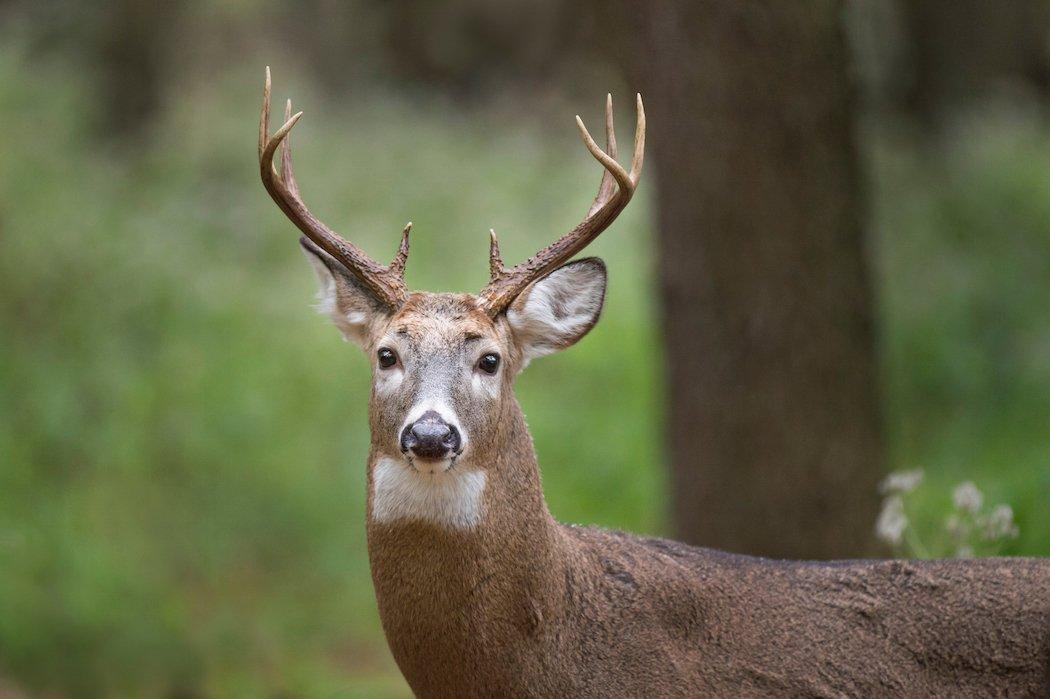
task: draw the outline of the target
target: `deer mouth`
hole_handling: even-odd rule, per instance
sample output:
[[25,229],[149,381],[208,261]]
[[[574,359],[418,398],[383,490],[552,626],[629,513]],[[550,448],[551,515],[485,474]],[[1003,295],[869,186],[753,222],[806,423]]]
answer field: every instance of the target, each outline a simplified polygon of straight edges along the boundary
[[432,477],[451,473],[455,471],[457,464],[457,460],[461,454],[457,453],[448,457],[437,459],[424,459],[407,452],[405,457],[409,467],[413,472],[422,476]]

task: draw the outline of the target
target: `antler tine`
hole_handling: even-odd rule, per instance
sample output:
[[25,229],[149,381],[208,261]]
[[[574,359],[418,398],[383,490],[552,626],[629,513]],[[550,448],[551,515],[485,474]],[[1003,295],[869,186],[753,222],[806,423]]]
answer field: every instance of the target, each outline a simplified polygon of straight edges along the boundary
[[263,102],[260,117],[258,140],[258,156],[262,162],[263,153],[269,137],[269,116],[271,85],[271,75],[269,66],[267,66],[265,72],[265,77],[263,98]]
[[395,272],[403,277],[404,270],[406,265],[409,251],[409,235],[413,224],[410,220],[403,229],[399,248],[394,258],[387,268],[392,272]]
[[[285,105],[285,123],[270,137],[269,126],[271,83],[270,70],[267,66],[259,128],[259,154],[261,179],[270,196],[285,214],[314,244],[341,264],[375,294],[378,299],[393,309],[398,309],[408,295],[403,276],[408,254],[408,235],[411,224],[405,227],[397,254],[389,266],[380,265],[355,245],[339,236],[313,215],[302,201],[292,166],[291,149],[288,137],[291,130],[302,116],[302,111],[292,115],[290,99]],[[281,147],[281,172],[277,172],[273,160],[277,147]]]
[[496,281],[506,271],[501,257],[498,239],[494,229],[490,229],[490,252],[489,256],[490,276],[490,283]]
[[640,94],[635,101],[637,110],[633,157],[630,172],[626,171],[616,160],[616,147],[613,122],[611,96],[607,97],[606,116],[607,153],[596,144],[578,114],[576,119],[580,134],[587,148],[604,169],[598,194],[587,215],[574,229],[528,259],[510,269],[504,269],[500,259],[498,245],[493,232],[490,247],[490,283],[479,293],[480,302],[487,312],[493,318],[505,310],[528,285],[548,274],[582,250],[611,224],[631,199],[641,175],[644,156],[645,116]]
[[610,175],[615,179],[620,191],[629,190],[633,185],[628,174],[616,160],[600,148],[591,136],[581,118],[577,114],[576,119],[578,128],[586,146],[591,153],[606,169],[606,174]]
[[636,119],[637,119],[631,168],[629,176],[635,186],[639,180],[643,166],[645,141],[646,122],[643,103],[640,93],[636,93]]
[[[587,214],[589,216],[599,209],[613,195],[615,188],[615,182],[609,170],[604,170],[601,180],[598,193]],[[611,94],[607,94],[606,107],[606,151],[614,161],[617,157],[617,147],[615,135]]]
[[[281,143],[281,177],[284,182],[293,196],[299,199],[300,197],[299,188],[294,176],[291,155],[291,136],[289,131]],[[286,122],[291,119],[292,102],[288,99],[285,106],[285,118]]]

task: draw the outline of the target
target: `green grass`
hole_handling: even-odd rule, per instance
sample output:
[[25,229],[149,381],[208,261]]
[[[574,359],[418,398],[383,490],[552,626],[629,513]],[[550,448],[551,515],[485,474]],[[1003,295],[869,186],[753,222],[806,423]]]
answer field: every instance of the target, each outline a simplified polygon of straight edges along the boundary
[[[0,109],[6,127],[0,191],[0,674],[29,689],[79,697],[155,696],[179,692],[235,697],[269,696],[282,690],[313,697],[405,695],[379,629],[366,559],[363,522],[368,374],[365,359],[310,309],[314,282],[291,229],[257,183],[254,140],[261,71],[231,68],[172,106],[149,143],[118,153],[90,139],[92,96],[66,65],[30,64],[14,43],[0,53]],[[933,484],[973,478],[995,499],[1014,503],[1022,532],[1012,553],[1050,552],[1050,519],[1047,515],[1050,395],[1050,268],[1050,143],[1031,124],[996,124],[997,137],[975,148],[959,143],[954,161],[932,166],[892,141],[876,152],[878,261],[893,466],[924,466]],[[392,254],[403,222],[415,221],[408,281],[415,289],[477,289],[485,282],[488,227],[500,232],[506,259],[517,260],[576,223],[593,193],[598,170],[577,140],[571,120],[448,107],[390,96],[347,107],[319,99],[303,76],[278,71],[275,96],[297,85],[306,116],[296,130],[297,172],[312,209],[381,259]],[[560,519],[656,533],[665,530],[660,349],[653,309],[649,188],[593,250],[610,264],[610,289],[603,321],[572,351],[533,363],[517,390],[535,438],[550,506]]]

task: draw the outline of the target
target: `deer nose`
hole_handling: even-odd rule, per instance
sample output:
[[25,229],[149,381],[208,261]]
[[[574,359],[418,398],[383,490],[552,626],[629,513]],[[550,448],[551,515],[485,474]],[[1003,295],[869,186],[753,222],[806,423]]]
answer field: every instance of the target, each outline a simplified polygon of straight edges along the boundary
[[410,452],[417,457],[425,459],[441,459],[456,455],[461,447],[461,437],[455,426],[449,424],[435,411],[427,411],[415,422],[405,427],[400,438],[400,445],[403,452]]

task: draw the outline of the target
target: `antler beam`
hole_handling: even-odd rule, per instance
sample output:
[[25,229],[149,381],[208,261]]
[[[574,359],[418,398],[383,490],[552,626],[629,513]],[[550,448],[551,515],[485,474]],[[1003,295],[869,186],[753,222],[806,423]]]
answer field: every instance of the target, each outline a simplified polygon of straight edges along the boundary
[[529,284],[545,276],[580,252],[612,223],[631,199],[639,181],[644,160],[645,118],[641,96],[637,95],[636,104],[637,119],[631,168],[629,173],[618,163],[613,119],[612,98],[608,95],[606,105],[606,151],[602,150],[591,137],[581,118],[577,114],[576,121],[586,147],[605,169],[598,193],[584,220],[571,231],[523,262],[509,269],[503,267],[495,232],[490,233],[490,282],[480,293],[479,298],[487,313],[494,318],[504,311]]
[[[269,129],[271,81],[269,66],[267,67],[259,129],[258,151],[261,177],[265,188],[281,210],[305,235],[308,240],[339,262],[375,295],[381,302],[395,310],[403,304],[408,294],[403,275],[408,253],[408,240],[411,223],[405,226],[398,252],[389,266],[380,265],[355,245],[341,237],[314,216],[303,203],[293,171],[289,133],[302,115],[302,111],[292,115],[290,99],[286,104],[285,123],[270,137]],[[281,148],[281,169],[279,173],[272,161],[278,146]]]

